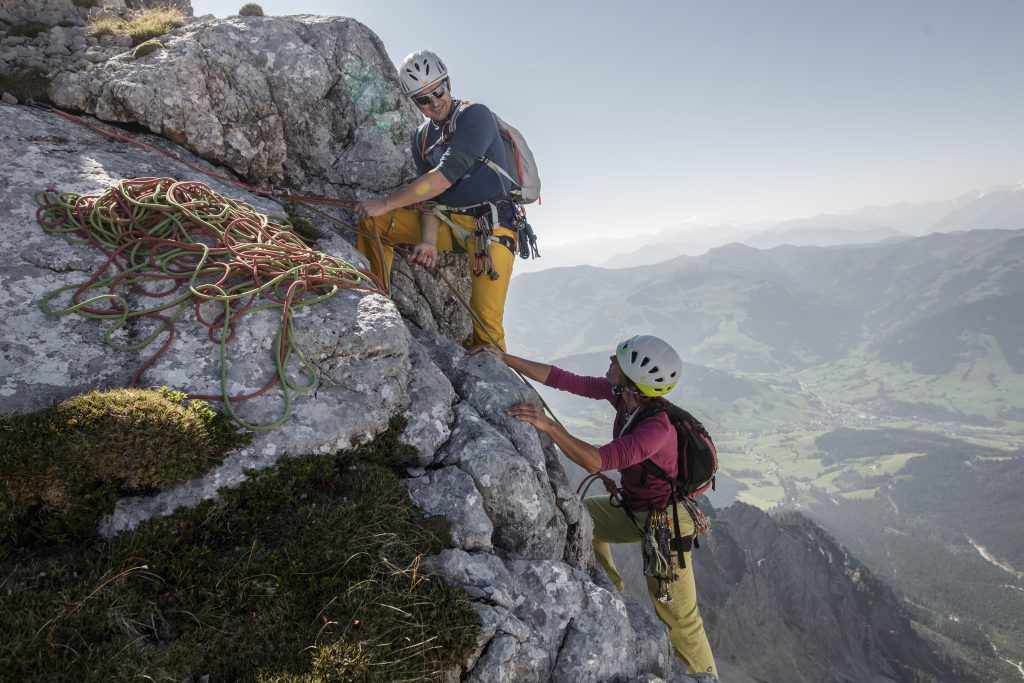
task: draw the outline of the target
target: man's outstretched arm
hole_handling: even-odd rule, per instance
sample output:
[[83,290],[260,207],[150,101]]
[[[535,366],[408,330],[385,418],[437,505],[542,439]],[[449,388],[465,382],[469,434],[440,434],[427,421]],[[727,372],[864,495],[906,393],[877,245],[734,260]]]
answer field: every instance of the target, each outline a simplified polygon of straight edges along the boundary
[[409,183],[393,193],[381,199],[375,199],[360,201],[354,209],[360,218],[370,218],[380,216],[397,209],[432,199],[451,187],[452,183],[439,169],[435,168]]

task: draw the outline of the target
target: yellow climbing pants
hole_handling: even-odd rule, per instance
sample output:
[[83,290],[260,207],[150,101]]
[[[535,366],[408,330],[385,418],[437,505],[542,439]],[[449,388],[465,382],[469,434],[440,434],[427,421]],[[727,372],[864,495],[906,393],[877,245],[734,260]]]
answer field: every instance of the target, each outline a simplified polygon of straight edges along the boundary
[[[674,567],[679,579],[667,585],[674,601],[667,603],[657,600],[658,580],[654,577],[646,577],[648,591],[658,617],[667,625],[670,639],[677,657],[684,661],[690,673],[707,672],[717,676],[717,669],[698,608],[690,555],[688,551],[684,555],[686,568]],[[620,592],[624,592],[624,584],[612,558],[610,544],[628,543],[639,544],[641,540],[639,532],[621,508],[612,507],[607,497],[588,497],[584,501],[594,522],[593,545],[596,558]],[[684,534],[693,534],[693,523],[685,508],[679,505],[680,530]],[[638,523],[643,524],[645,513],[637,513]]]
[[[498,279],[492,280],[486,272],[472,276],[472,291],[470,305],[475,315],[473,322],[473,345],[490,344],[492,339],[502,350],[506,350],[503,325],[505,301],[516,255],[502,244],[492,241],[490,251]],[[375,218],[362,220],[360,224],[364,233],[357,237],[357,249],[369,259],[372,272],[386,282],[385,273],[390,274],[393,260],[393,244],[418,244],[421,240],[420,211],[406,209],[395,210],[393,221],[391,213]],[[438,229],[437,248],[442,251],[466,251],[472,269],[475,240],[471,235],[466,239],[443,222]],[[474,217],[451,213],[451,221],[472,233],[474,227]],[[517,231],[497,225],[493,231],[495,236],[507,236],[515,240]],[[380,234],[384,254],[381,253],[373,233]]]

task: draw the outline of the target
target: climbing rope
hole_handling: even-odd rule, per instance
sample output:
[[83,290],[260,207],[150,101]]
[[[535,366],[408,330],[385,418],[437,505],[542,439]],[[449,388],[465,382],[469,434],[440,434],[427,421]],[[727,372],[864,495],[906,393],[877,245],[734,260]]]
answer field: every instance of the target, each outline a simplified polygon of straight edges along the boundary
[[[370,274],[311,247],[281,222],[276,222],[244,202],[223,197],[201,182],[181,182],[166,178],[139,178],[120,181],[102,193],[85,196],[48,190],[36,194],[37,219],[44,229],[73,243],[90,243],[107,255],[104,265],[84,283],[65,286],[46,294],[39,305],[46,314],[56,316],[76,313],[86,318],[112,321],[103,338],[111,348],[128,351],[145,348],[166,332],[162,345],[133,375],[131,385],[166,351],[175,335],[175,323],[191,306],[198,321],[208,328],[208,339],[220,347],[220,395],[192,395],[207,400],[223,400],[230,415],[247,429],[270,430],[282,424],[290,414],[292,392],[311,392],[319,385],[318,373],[294,342],[293,310],[325,301],[343,288],[381,292],[381,284]],[[241,317],[267,310],[280,312],[274,348],[276,372],[263,388],[245,395],[229,395],[227,346],[234,338]],[[232,403],[261,396],[279,383],[284,402],[283,414],[271,424],[251,424],[237,416]],[[113,336],[130,321],[141,317],[155,322],[157,327],[139,342],[119,343]],[[292,380],[285,371],[294,360],[309,379],[304,384]],[[62,308],[52,306],[55,298],[70,290],[70,303]],[[133,307],[132,299],[156,299],[154,304]],[[219,311],[209,316],[211,304]]]

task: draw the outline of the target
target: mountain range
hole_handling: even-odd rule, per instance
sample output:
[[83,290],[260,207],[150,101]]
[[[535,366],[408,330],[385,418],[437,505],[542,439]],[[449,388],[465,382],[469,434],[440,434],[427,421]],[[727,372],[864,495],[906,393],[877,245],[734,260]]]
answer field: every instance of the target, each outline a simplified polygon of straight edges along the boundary
[[[517,277],[510,291],[507,313],[510,352],[583,374],[602,375],[616,342],[635,333],[655,333],[671,342],[684,359],[681,385],[668,397],[691,411],[713,431],[722,464],[713,501],[716,508],[740,500],[778,515],[795,509],[822,525],[844,550],[898,597],[917,634],[971,670],[938,680],[1016,681],[1024,649],[1024,564],[1019,531],[1024,460],[1024,230],[988,229],[910,236],[868,244],[758,248],[733,242],[698,256],[683,256],[635,268],[561,267]],[[571,432],[597,445],[609,440],[610,411],[606,405],[542,388],[542,394]],[[1012,203],[1005,195],[974,205],[981,215]],[[742,669],[766,681],[775,677],[746,659]],[[756,642],[744,641],[739,650],[756,651]]]
[[[950,356],[943,363],[960,362],[969,355],[962,335],[991,335],[1009,360],[1020,356],[1012,311],[1024,289],[1024,230],[988,230],[957,234],[934,234],[891,243],[837,247],[778,247],[764,251],[738,244],[725,245],[699,257],[680,257],[646,267],[618,269],[588,267],[560,268],[519,276],[510,292],[506,314],[511,347],[529,356],[553,358],[606,349],[620,339],[639,330],[657,330],[690,361],[725,371],[772,372],[801,369],[836,360],[867,342],[869,352],[898,361],[907,355],[899,350],[928,329],[936,354]],[[1001,324],[981,324],[997,312],[1005,313]]]
[[[578,263],[580,254],[587,254],[590,261],[606,268],[625,268],[652,264],[683,255],[697,256],[734,241],[761,250],[783,245],[802,246],[832,246],[873,243],[941,232],[955,232],[979,229],[1024,229],[1024,180],[1015,184],[967,192],[951,199],[919,203],[903,202],[882,206],[872,206],[845,213],[828,213],[788,220],[735,223],[694,218],[652,233],[570,243],[543,250],[544,258],[535,262],[519,263],[518,270],[523,273]],[[544,226],[537,226],[543,248],[545,232]]]

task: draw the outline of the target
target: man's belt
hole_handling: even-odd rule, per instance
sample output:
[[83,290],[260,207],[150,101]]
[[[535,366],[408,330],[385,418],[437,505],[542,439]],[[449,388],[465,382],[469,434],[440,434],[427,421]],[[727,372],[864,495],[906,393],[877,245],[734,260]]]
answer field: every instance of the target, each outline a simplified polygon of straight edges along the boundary
[[497,216],[497,208],[507,204],[511,211],[512,205],[511,200],[504,198],[493,201],[487,201],[471,205],[458,207],[440,204],[436,204],[435,207],[444,212],[478,217],[485,215],[492,214],[495,224],[498,225]]
[[[461,213],[468,207],[462,207],[454,210],[450,207],[438,204],[434,206],[431,212],[434,215],[462,237],[464,242],[473,236],[473,231],[457,224],[448,217],[447,213]],[[503,235],[495,235],[491,234],[488,240],[500,243],[510,250],[513,254],[517,254],[517,243],[514,237]],[[498,227],[507,227],[499,224],[497,214],[497,207],[492,203],[484,203],[480,206],[486,207],[487,211],[479,215],[484,216],[491,214],[491,229]]]

